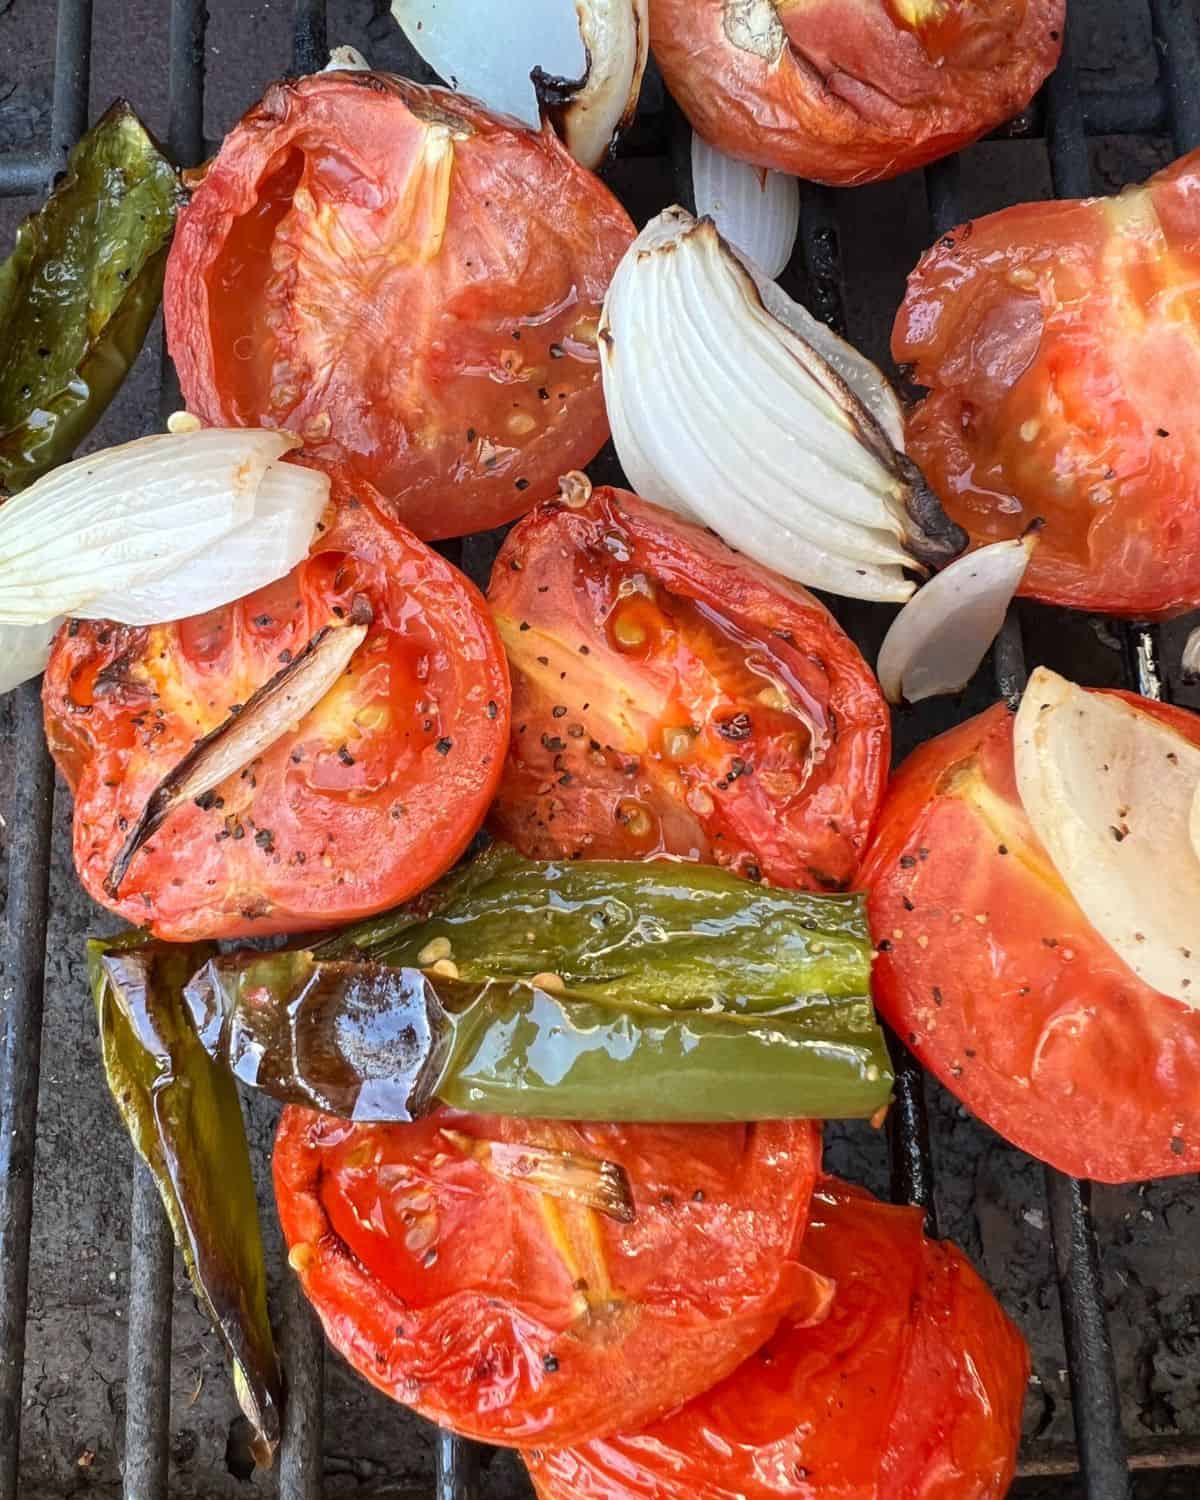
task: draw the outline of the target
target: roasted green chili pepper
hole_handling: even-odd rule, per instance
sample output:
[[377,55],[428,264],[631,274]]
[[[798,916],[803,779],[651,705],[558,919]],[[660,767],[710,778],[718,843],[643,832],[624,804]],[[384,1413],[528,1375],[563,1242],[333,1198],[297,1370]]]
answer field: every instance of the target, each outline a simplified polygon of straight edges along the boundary
[[409,909],[373,920],[307,950],[213,959],[188,984],[185,995],[207,1050],[228,1058],[239,1078],[280,1098],[355,1119],[408,1119],[426,1112],[436,1099],[475,1110],[541,1117],[684,1121],[871,1116],[887,1102],[893,1075],[868,994],[870,947],[861,898],[817,896],[756,886],[716,869],[683,864],[535,863],[496,847]]
[[14,253],[0,266],[0,487],[14,492],[67,458],[104,412],[138,354],[160,300],[167,253],[183,191],[176,170],[159,151],[129,104],[119,100],[72,150],[67,169],[43,207],[18,226]]
[[264,1255],[247,1140],[235,1083],[227,1068],[211,1059],[200,1044],[181,996],[184,980],[215,950],[212,944],[172,945],[155,942],[135,932],[88,944],[89,975],[97,1012],[104,1065],[109,1086],[135,1147],[153,1173],[194,1290],[229,1353],[239,1403],[255,1431],[255,1459],[269,1465],[280,1434],[281,1380],[268,1317]]

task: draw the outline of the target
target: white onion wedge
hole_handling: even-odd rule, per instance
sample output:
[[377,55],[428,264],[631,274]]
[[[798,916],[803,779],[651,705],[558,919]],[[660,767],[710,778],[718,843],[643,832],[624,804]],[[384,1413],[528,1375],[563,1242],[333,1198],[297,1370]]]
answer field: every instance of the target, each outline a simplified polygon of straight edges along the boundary
[[767,278],[778,276],[789,262],[799,227],[800,200],[798,180],[782,173],[758,168],[725,155],[693,132],[691,147],[692,182],[697,215],[710,217],[730,245],[760,268]]
[[970,681],[1004,622],[1005,615],[1024,574],[1037,539],[1036,532],[1023,538],[991,544],[961,557],[930,579],[897,615],[885,637],[878,657],[877,674],[888,702],[915,701],[959,691]]
[[1191,828],[1200,780],[1200,749],[1156,718],[1114,695],[1088,692],[1041,667],[1031,676],[1014,724],[1016,782],[1027,816],[1069,891],[1095,929],[1135,974],[1161,994],[1200,1007],[1200,859]]
[[279,460],[299,443],[287,432],[252,429],[209,429],[151,436],[72,461],[44,476],[0,507],[0,622],[34,626],[58,616],[93,615],[139,625],[199,613],[286,574],[306,553],[314,527],[328,496],[328,478]]
[[199,612],[192,601],[203,600],[203,611],[237,600],[289,572],[307,555],[317,523],[329,501],[329,477],[317,471],[292,464],[274,464],[266,470],[257,492],[254,518],[225,536],[214,548],[190,559],[160,579],[100,597],[75,612],[80,618],[113,619],[129,625],[151,625]]
[[742,261],[712,224],[675,207],[649,222],[620,263],[606,298],[600,329],[601,364],[606,403],[618,455],[633,487],[646,498],[705,523],[733,546],[796,581],[852,597],[904,602],[916,588],[905,572],[947,562],[965,546],[966,535],[948,520],[920,474],[897,446],[902,424],[894,394],[870,363],[795,306],[778,287]]
[[0,694],[6,693],[23,682],[40,674],[48,662],[53,639],[63,622],[60,617],[34,625],[16,625],[0,622]]
[[1186,678],[1195,679],[1200,679],[1200,626],[1196,626],[1190,633],[1184,645],[1181,664],[1183,674]]
[[544,111],[574,156],[585,166],[595,169],[605,158],[617,134],[628,125],[635,111],[649,49],[648,0],[525,0],[504,9],[502,26],[493,0],[392,0],[392,14],[424,61],[454,89],[473,96],[492,109],[537,127]]

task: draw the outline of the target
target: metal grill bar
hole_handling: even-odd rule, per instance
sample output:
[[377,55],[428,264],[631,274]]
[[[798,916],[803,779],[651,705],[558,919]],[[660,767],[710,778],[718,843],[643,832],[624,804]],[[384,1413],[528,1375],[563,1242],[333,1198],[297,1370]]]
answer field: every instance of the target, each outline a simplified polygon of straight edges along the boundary
[[280,1500],[321,1500],[323,1489],[323,1386],[325,1351],[321,1329],[302,1292],[298,1279],[287,1269],[282,1297],[281,1353],[286,1389],[283,1438],[280,1454]]
[[481,1449],[479,1445],[463,1439],[448,1431],[439,1429],[435,1454],[436,1470],[434,1500],[475,1500],[479,1492]]
[[168,1491],[174,1243],[154,1178],[141,1159],[135,1159],[133,1175],[124,1468],[123,1487],[126,1500],[165,1500]]
[[53,775],[43,733],[39,684],[25,683],[16,693],[15,783],[9,861],[7,931],[4,984],[0,1004],[0,1500],[16,1500],[35,1153],[36,1108],[40,1060]]
[[[17,1494],[35,1157],[36,1113],[40,1067],[53,784],[53,772],[43,730],[39,684],[35,681],[16,689],[15,784],[12,810],[3,988],[0,994],[0,1500],[16,1500]],[[57,170],[87,123],[92,0],[60,0],[56,23],[55,80],[47,174]]]
[[[1080,1463],[1089,1500],[1126,1500],[1131,1493],[1112,1350],[1104,1308],[1099,1258],[1089,1208],[1089,1194],[1082,1185],[1047,1168],[1045,1177]],[[1072,25],[1067,26],[1062,61],[1045,88],[1047,143],[1055,191],[1061,196],[1084,196],[1089,188],[1090,174],[1083,112],[1076,84]],[[1012,703],[1024,688],[1026,671],[1020,627],[1014,610],[993,652],[998,689]],[[937,233],[943,233],[956,220],[956,180],[944,164],[930,171],[930,201]]]
[[[131,1222],[128,1343],[123,1491],[127,1500],[166,1500],[169,1488],[172,1310],[175,1256],[171,1232],[153,1176],[135,1155]],[[194,165],[203,159],[204,38],[207,15],[205,0],[172,0],[168,22],[168,108],[167,151],[180,165]],[[178,381],[163,344],[159,404],[161,418],[181,405]]]

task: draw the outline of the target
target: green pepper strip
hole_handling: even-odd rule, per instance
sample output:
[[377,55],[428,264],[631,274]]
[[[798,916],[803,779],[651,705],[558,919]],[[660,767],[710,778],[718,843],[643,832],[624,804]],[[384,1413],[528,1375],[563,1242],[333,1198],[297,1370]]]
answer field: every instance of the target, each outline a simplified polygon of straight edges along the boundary
[[14,253],[0,266],[0,486],[14,492],[68,457],[105,411],[138,354],[160,301],[167,253],[184,192],[174,166],[162,155],[129,104],[118,100],[71,152],[67,169],[43,207],[18,226]]
[[[870,948],[861,898],[820,896],[758,887],[716,869],[681,864],[535,863],[496,847],[428,895],[417,916],[407,910],[362,924],[309,950],[215,959],[190,982],[185,994],[204,1042],[214,1056],[227,1056],[240,1079],[280,1097],[358,1120],[416,1118],[437,1098],[467,1108],[513,1115],[660,1122],[871,1116],[887,1103],[893,1077],[868,995]],[[448,949],[458,977],[428,967],[431,955]]]
[[279,1441],[282,1389],[267,1307],[265,1262],[247,1140],[235,1083],[227,1068],[214,1062],[200,1044],[181,996],[184,980],[215,950],[212,944],[178,946],[155,942],[136,932],[88,943],[89,978],[96,1005],[106,1079],[134,1145],[153,1174],[196,1295],[225,1346],[232,1365],[237,1398],[254,1431],[256,1461],[269,1466]]

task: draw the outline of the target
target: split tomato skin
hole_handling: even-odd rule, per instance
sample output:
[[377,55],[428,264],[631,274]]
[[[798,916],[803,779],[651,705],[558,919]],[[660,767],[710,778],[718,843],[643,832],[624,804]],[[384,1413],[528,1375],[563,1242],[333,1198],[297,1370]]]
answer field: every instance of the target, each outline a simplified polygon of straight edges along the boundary
[[[60,631],[44,677],[46,738],[74,796],[74,857],[80,879],[93,898],[161,938],[184,941],[302,931],[337,925],[387,908],[420,891],[453,864],[480,826],[502,771],[510,700],[505,658],[484,602],[469,580],[387,515],[370,486],[335,477],[332,503],[309,557],[290,574],[231,605],[168,624],[144,628],[77,620]],[[373,623],[342,677],[314,708],[250,765],[203,798],[176,809],[134,858],[114,900],[103,889],[114,859],[154,788],[190,748],[298,653],[318,630],[347,616],[365,598]]]
[[181,217],[168,264],[164,300],[168,340],[189,408],[210,425],[283,427],[297,433],[321,466],[349,468],[376,486],[408,527],[428,541],[498,526],[554,492],[559,474],[590,462],[608,436],[595,338],[601,305],[611,275],[633,236],[632,223],[609,190],[574,161],[550,128],[532,131],[461,96],[376,73],[334,71],[274,85],[227,137]]
[[491,822],[497,833],[531,858],[642,858],[661,854],[723,865],[746,877],[793,888],[841,891],[853,881],[884,789],[890,750],[890,716],[872,672],[826,609],[809,593],[735,553],[710,532],[623,491],[600,487],[582,502],[548,501],[511,531],[494,565],[488,598],[509,658],[514,690],[513,738]]
[[1200,387],[1200,150],[1118,197],[1024,204],[975,220],[940,238],[914,270],[893,331],[893,355],[929,393],[908,417],[906,446],[955,520],[967,529],[976,545],[1017,536],[1036,518],[1046,522],[1020,592],[1048,603],[1137,618],[1166,618],[1200,604],[1200,432],[1196,394]]
[[1001,1500],[1014,1474],[1029,1361],[1024,1341],[963,1255],[953,1245],[924,1237],[920,1210],[883,1204],[848,1184],[826,1177],[815,1194],[801,1255],[812,1271],[832,1284],[832,1299],[823,1320],[784,1320],[772,1338],[725,1381],[651,1427],[565,1450],[530,1453],[526,1458],[540,1500],[803,1500]]
[[775,0],[752,7],[735,0],[652,0],[651,47],[668,87],[699,134],[723,151],[757,165],[830,184],[848,186],[886,179],[954,152],[1024,109],[1056,64],[1061,50],[1066,0]]
[[[877,1008],[927,1068],[980,1119],[1021,1149],[1070,1175],[1116,1184],[1200,1170],[1200,1013],[1141,982],[1094,929],[1066,888],[1028,821],[1016,789],[1012,713],[1000,704],[919,748],[896,773],[861,878],[878,953],[871,984]],[[1200,745],[1200,716],[1122,693],[1136,706]]]
[[[765,1340],[788,1308],[812,1292],[813,1280],[792,1249],[803,1229],[819,1162],[820,1128],[804,1121],[738,1126],[580,1125],[473,1115],[445,1109],[415,1124],[359,1126],[291,1107],[282,1115],[274,1157],[276,1196],[290,1259],[335,1348],[372,1384],[434,1420],[481,1441],[506,1445],[573,1442],[655,1417],[722,1378]],[[628,1224],[498,1175],[454,1145],[446,1130],[495,1142],[528,1143],[620,1163],[629,1177],[636,1217]]]

